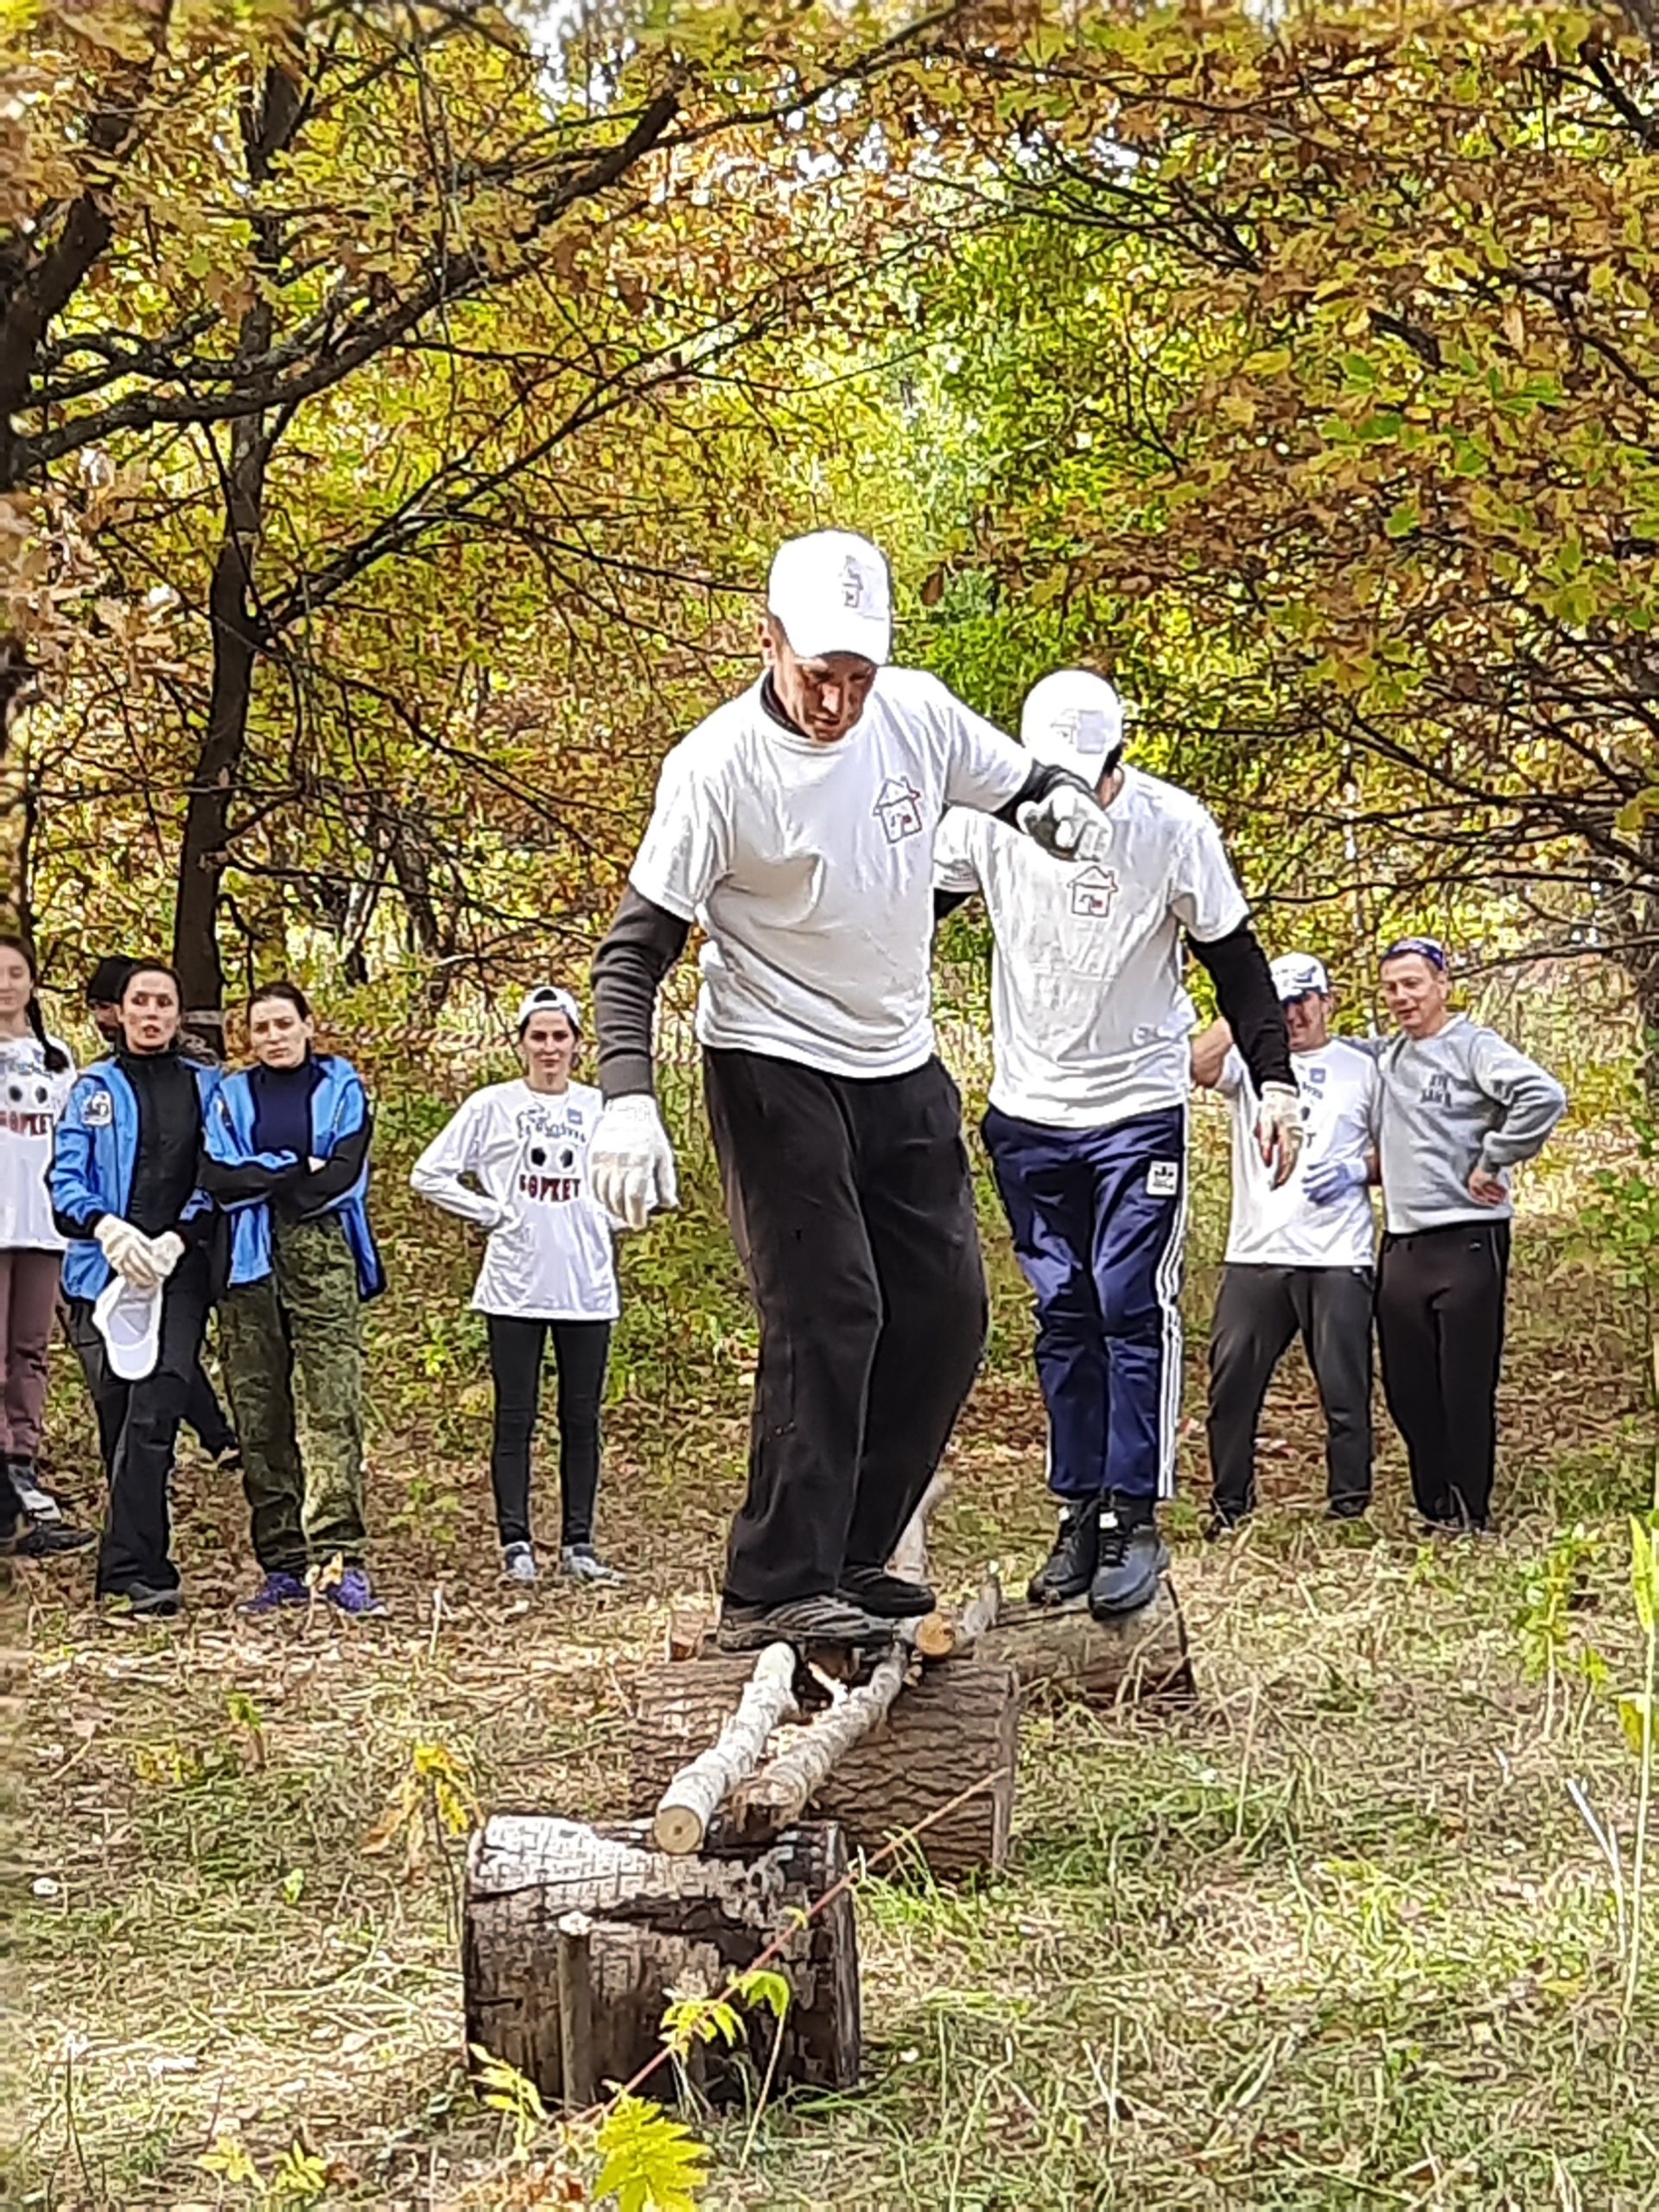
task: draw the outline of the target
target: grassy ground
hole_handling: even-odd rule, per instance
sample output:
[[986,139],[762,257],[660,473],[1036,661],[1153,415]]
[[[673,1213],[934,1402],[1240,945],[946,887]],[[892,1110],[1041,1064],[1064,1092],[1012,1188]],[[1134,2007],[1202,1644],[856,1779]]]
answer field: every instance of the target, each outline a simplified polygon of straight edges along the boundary
[[[1548,1210],[1522,1231],[1498,1540],[1424,1548],[1405,1529],[1398,1447],[1384,1451],[1375,1531],[1324,1525],[1311,1396],[1298,1363],[1270,1402],[1262,1478],[1270,1504],[1245,1541],[1206,1551],[1183,1507],[1176,1567],[1203,1691],[1193,1711],[1039,1719],[1024,1741],[1014,1871],[977,1895],[870,1882],[859,1902],[869,2049],[861,2090],[768,2113],[744,2162],[744,2125],[718,2128],[710,2206],[1055,2212],[1071,2207],[1546,2207],[1613,2212],[1659,2204],[1659,1986],[1650,1967],[1625,2012],[1620,1927],[1607,1866],[1568,1790],[1575,1783],[1629,1860],[1636,1769],[1609,1706],[1572,1669],[1591,1643],[1625,1688],[1637,1675],[1623,1516],[1648,1483],[1626,1332],[1608,1282],[1572,1263]],[[238,1497],[200,1469],[181,1473],[179,1548],[193,1609],[177,1630],[101,1630],[85,1563],[19,1571],[8,1595],[18,1818],[12,1823],[11,2066],[0,2199],[22,2207],[242,2205],[255,2193],[196,2163],[232,2133],[269,2175],[297,2137],[330,2168],[327,2199],[416,2208],[512,2202],[498,2126],[470,2101],[461,2070],[454,1855],[386,1827],[423,1746],[453,1761],[480,1800],[600,1815],[621,1802],[630,1673],[657,1649],[670,1602],[707,1585],[740,1474],[747,1336],[728,1258],[708,1223],[706,1162],[690,1214],[636,1253],[607,1493],[607,1535],[633,1578],[626,1596],[508,1595],[496,1581],[479,1453],[486,1405],[472,1324],[457,1317],[467,1252],[444,1232],[379,1319],[373,1497],[389,1619],[240,1624],[226,1608],[250,1578]],[[991,1554],[1023,1567],[1041,1547],[1040,1432],[1024,1364],[1023,1300],[999,1248],[995,1358],[954,1452],[960,1480],[942,1533],[944,1579],[964,1587]],[[1218,1183],[1212,1172],[1188,1310],[1206,1311]],[[1554,1562],[1566,1640],[1562,1665],[1538,1675]]]

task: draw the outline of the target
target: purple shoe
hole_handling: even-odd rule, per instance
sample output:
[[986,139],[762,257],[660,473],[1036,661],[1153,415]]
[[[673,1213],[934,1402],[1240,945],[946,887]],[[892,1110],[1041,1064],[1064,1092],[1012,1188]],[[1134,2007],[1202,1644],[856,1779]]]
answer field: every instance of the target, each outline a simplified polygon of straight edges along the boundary
[[388,1609],[374,1592],[365,1570],[359,1565],[344,1567],[338,1580],[326,1587],[323,1595],[342,1612],[356,1617],[383,1616]]
[[308,1605],[309,1594],[302,1580],[288,1571],[276,1570],[267,1572],[262,1587],[251,1598],[241,1602],[237,1609],[242,1615],[261,1616],[283,1608]]

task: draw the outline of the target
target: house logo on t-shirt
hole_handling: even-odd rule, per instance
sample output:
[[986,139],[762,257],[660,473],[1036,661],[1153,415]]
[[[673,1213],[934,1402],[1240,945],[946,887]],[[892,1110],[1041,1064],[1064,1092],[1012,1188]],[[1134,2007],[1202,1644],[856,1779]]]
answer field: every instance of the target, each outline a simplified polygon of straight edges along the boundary
[[921,807],[921,793],[897,776],[887,778],[881,787],[873,810],[880,821],[887,842],[893,845],[906,838],[921,834],[924,826]]
[[1072,876],[1069,891],[1071,914],[1084,919],[1103,920],[1109,915],[1118,893],[1119,881],[1116,874],[1094,864],[1077,869]]

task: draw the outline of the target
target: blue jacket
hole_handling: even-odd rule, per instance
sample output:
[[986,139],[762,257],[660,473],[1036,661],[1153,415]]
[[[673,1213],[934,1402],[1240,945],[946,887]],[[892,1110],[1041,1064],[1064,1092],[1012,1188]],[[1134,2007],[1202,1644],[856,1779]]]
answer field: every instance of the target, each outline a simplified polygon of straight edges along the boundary
[[[206,1123],[206,1147],[211,1159],[225,1168],[260,1167],[274,1172],[296,1165],[293,1154],[260,1154],[254,1141],[255,1100],[248,1072],[221,1077]],[[369,1118],[368,1099],[360,1078],[350,1062],[337,1055],[316,1055],[319,1078],[311,1095],[312,1157],[328,1160],[343,1141],[362,1131]],[[221,1200],[231,1222],[230,1284],[234,1287],[264,1280],[272,1270],[271,1205],[268,1197]],[[369,1173],[366,1160],[352,1188],[321,1211],[339,1215],[357,1267],[360,1295],[366,1300],[385,1288],[384,1271],[371,1230],[366,1207]]]
[[[93,1064],[78,1077],[57,1128],[50,1186],[54,1211],[71,1221],[84,1221],[95,1213],[124,1217],[130,1203],[138,1136],[138,1109],[131,1086],[114,1058]],[[63,1288],[69,1299],[95,1300],[111,1279],[111,1269],[99,1246],[90,1236],[71,1238],[63,1262]],[[222,1077],[215,1065],[188,1062],[197,1082],[206,1127],[211,1125],[213,1104]],[[193,1192],[181,1217],[187,1221],[208,1210],[212,1202],[200,1188]]]

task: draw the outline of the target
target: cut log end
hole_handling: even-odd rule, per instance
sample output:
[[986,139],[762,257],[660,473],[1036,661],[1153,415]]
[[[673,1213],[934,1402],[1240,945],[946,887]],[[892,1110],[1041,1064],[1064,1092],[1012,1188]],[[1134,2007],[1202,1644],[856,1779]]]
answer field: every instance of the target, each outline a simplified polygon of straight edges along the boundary
[[665,1801],[658,1806],[653,1820],[652,1840],[657,1848],[672,1855],[683,1855],[700,1850],[706,1833],[706,1821],[694,1808]]

